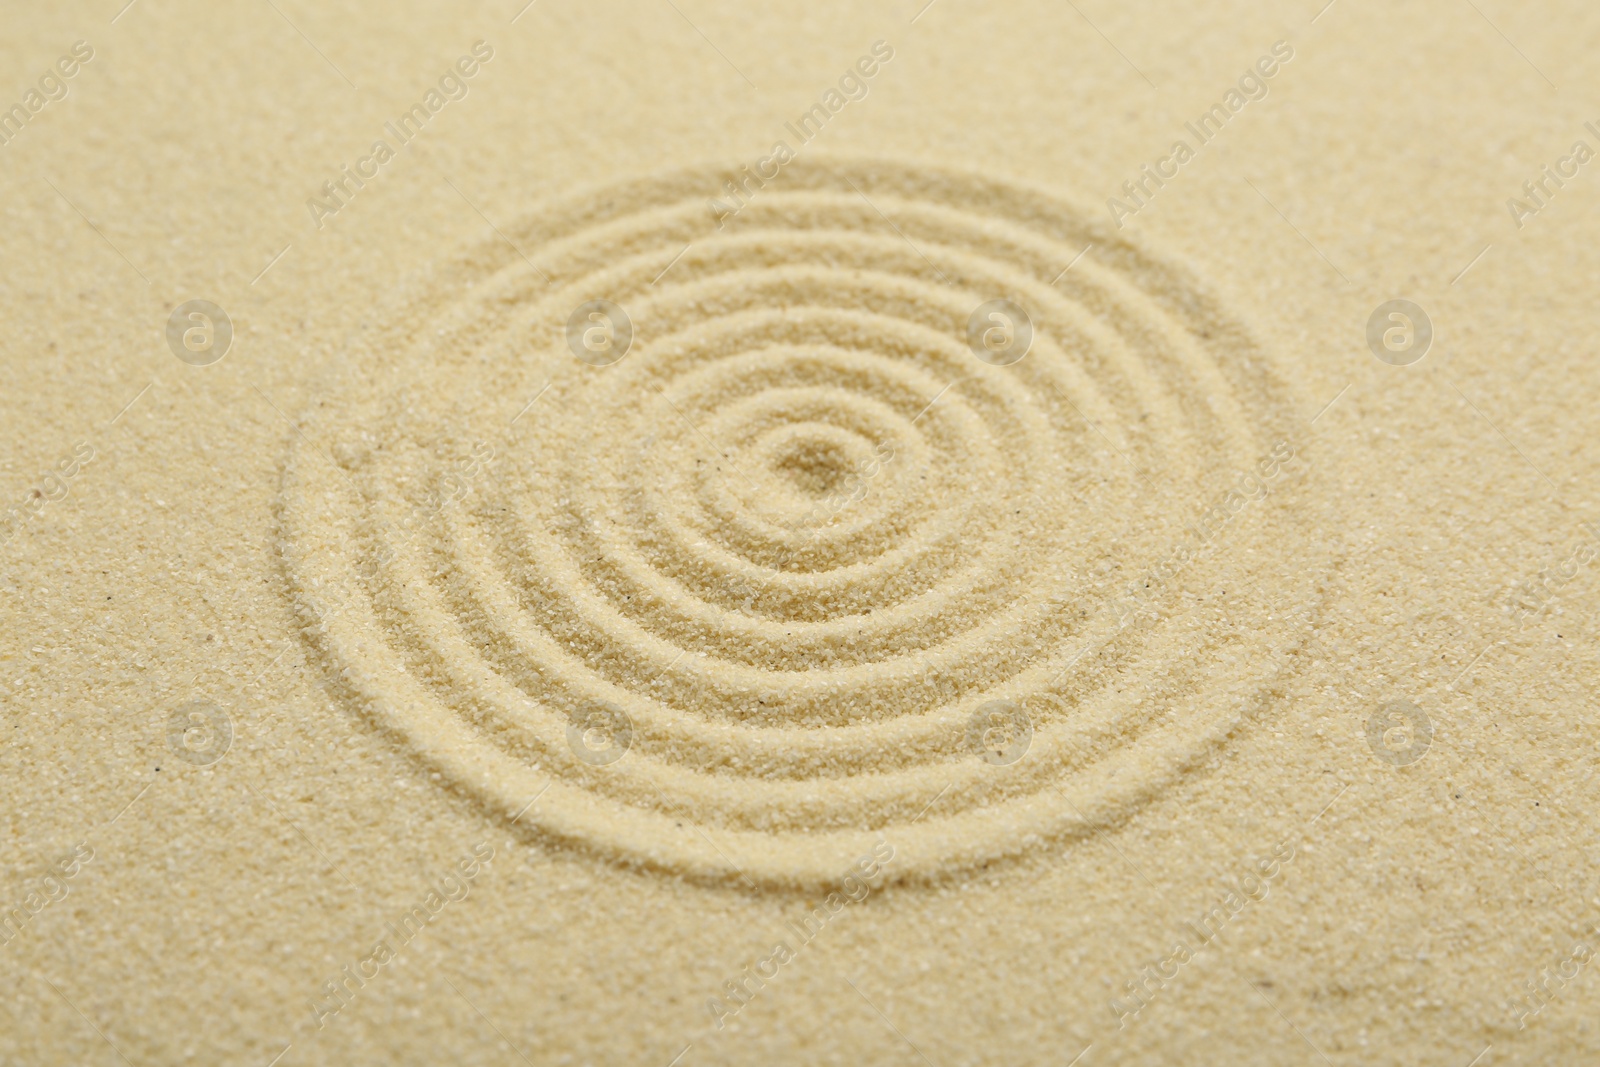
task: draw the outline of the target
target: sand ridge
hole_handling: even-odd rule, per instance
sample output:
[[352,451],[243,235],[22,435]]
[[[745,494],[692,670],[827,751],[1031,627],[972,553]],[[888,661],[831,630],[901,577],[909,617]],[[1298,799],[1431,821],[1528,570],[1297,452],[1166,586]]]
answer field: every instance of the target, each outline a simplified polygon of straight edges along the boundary
[[[1267,612],[1262,576],[1240,576],[1223,602],[1193,602],[1178,591],[1245,504],[1260,500],[1226,537],[1301,538],[1267,489],[1296,454],[1284,439],[1296,410],[1265,354],[1191,282],[1065,202],[996,179],[880,160],[802,160],[734,218],[708,217],[697,194],[719,184],[713,167],[578,195],[517,227],[517,252],[492,247],[434,285],[451,296],[381,343],[404,351],[328,388],[329,395],[369,399],[314,416],[335,445],[297,448],[283,480],[283,550],[309,632],[351,701],[397,732],[432,765],[521,825],[620,859],[702,876],[815,887],[881,833],[902,850],[895,877],[942,875],[1121,818],[1250,714],[1284,649],[1254,628]],[[996,292],[1026,310],[1024,357],[1002,364],[968,344],[969,325]],[[1273,577],[1280,606],[1296,578]],[[1099,253],[1067,270],[1088,244]]]
[[[0,928],[0,1061],[24,1063],[897,1064],[1566,1064],[1594,1059],[1595,672],[1593,283],[1600,271],[1589,163],[1595,13],[1579,4],[1125,4],[572,4],[392,5],[118,0],[15,8],[1,42],[16,104],[66,88],[1,147],[7,370],[0,496]],[[463,902],[460,862],[478,842],[495,851]],[[421,106],[430,118],[405,145],[384,126]],[[70,81],[55,63],[83,39],[95,54]],[[456,65],[478,39],[495,50],[474,75]],[[1127,181],[1150,209],[1113,219]]]

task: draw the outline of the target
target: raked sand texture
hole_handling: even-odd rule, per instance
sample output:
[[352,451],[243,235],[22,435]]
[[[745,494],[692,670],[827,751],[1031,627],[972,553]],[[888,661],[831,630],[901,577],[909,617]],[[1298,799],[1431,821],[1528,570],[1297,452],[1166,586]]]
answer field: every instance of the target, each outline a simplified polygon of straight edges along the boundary
[[0,1064],[361,1064],[1577,1064],[1600,1062],[1600,781],[1595,774],[1600,462],[1595,292],[1600,291],[1600,14],[1581,4],[1453,0],[1242,5],[1004,4],[473,3],[452,8],[120,1],[8,10],[0,50],[3,369],[0,493]]

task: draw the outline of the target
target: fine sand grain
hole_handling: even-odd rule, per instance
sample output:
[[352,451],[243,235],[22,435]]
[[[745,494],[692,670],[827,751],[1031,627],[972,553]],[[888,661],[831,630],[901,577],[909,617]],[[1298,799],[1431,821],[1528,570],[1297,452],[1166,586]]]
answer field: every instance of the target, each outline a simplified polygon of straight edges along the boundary
[[1600,1061],[1592,961],[1600,942],[1593,700],[1600,612],[1595,342],[1598,16],[1579,4],[1209,4],[1204,12],[1109,4],[714,5],[212,6],[121,1],[9,12],[0,96],[5,342],[0,522],[0,1063],[409,1064],[1577,1064]]

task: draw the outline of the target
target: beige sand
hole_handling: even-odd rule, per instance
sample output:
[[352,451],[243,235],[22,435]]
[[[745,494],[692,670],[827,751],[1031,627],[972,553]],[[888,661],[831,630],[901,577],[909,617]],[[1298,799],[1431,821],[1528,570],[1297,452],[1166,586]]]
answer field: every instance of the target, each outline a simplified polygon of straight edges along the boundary
[[1587,59],[1600,25],[1575,3],[1548,10],[1212,5],[1202,14],[1096,5],[570,8],[545,1],[452,11],[272,4],[224,12],[140,0],[124,10],[14,11],[3,47],[18,107],[0,127],[9,206],[0,694],[4,693],[0,1050],[5,1062],[247,1063],[1583,1063],[1600,1055],[1590,1013],[1600,891],[1587,870],[1596,790],[1588,750],[1599,529],[1589,526],[1595,216]]

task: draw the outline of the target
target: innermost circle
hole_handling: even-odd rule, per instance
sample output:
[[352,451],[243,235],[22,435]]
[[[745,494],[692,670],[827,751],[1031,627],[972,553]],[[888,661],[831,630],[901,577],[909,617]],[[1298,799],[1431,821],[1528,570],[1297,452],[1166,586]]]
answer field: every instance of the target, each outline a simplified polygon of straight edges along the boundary
[[843,487],[850,473],[850,458],[838,442],[808,435],[791,441],[775,458],[772,465],[774,469],[808,497],[821,498],[837,491]]

